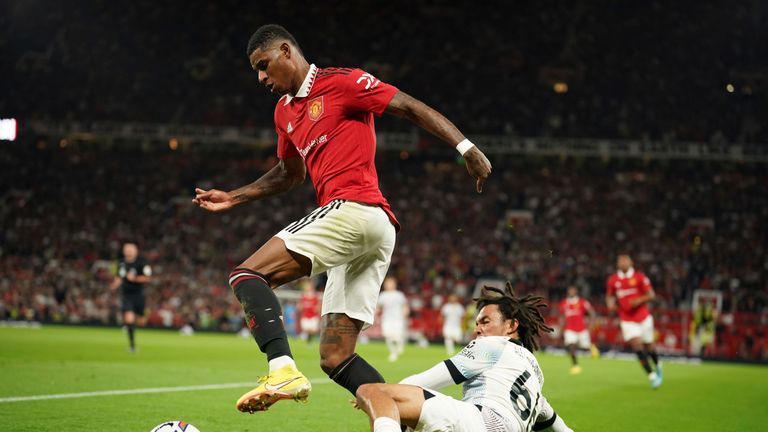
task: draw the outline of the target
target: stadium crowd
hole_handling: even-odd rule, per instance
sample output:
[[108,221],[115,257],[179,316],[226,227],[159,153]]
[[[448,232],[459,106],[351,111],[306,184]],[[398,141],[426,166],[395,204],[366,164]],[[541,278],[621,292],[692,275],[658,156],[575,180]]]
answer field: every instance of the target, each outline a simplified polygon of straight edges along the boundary
[[[654,307],[689,310],[694,289],[718,289],[724,297],[723,311],[755,314],[763,325],[754,326],[736,340],[751,344],[738,350],[747,358],[768,358],[768,339],[762,330],[768,315],[768,230],[764,221],[768,219],[768,176],[760,165],[701,162],[540,158],[494,156],[494,176],[481,196],[476,195],[465,171],[452,154],[412,155],[383,151],[378,162],[382,189],[403,224],[390,271],[410,298],[415,315],[437,309],[447,294],[457,293],[465,302],[472,297],[476,282],[485,278],[512,280],[518,293],[541,293],[553,303],[563,297],[567,284],[576,284],[583,295],[597,305],[603,305],[605,278],[613,271],[616,253],[628,250],[653,283],[659,297]],[[309,182],[291,196],[278,196],[223,215],[206,213],[190,204],[194,186],[232,188],[256,178],[275,163],[273,150],[223,149],[219,151],[111,149],[87,144],[62,146],[41,142],[8,144],[0,154],[0,183],[7,185],[0,196],[0,274],[0,319],[115,324],[120,298],[108,289],[122,241],[135,240],[155,271],[147,290],[148,324],[175,328],[187,323],[203,329],[236,330],[242,326],[241,308],[225,283],[228,271],[270,235],[316,206]],[[742,331],[720,322],[718,332]]]
[[[470,135],[601,138],[728,143],[768,142],[768,89],[766,9],[757,2],[714,4],[687,1],[607,4],[545,0],[529,4],[502,2],[389,1],[373,6],[365,2],[304,2],[277,0],[269,10],[242,0],[185,3],[184,7],[143,0],[126,4],[97,0],[69,4],[34,0],[7,2],[0,13],[0,46],[7,60],[0,86],[0,116],[49,122],[138,122],[272,128],[274,97],[261,88],[244,55],[247,38],[263,22],[280,22],[293,31],[307,58],[321,66],[359,66],[436,107]],[[512,281],[519,293],[538,293],[555,303],[572,283],[595,305],[603,305],[604,283],[618,252],[627,250],[655,285],[659,310],[689,311],[694,290],[711,289],[722,293],[724,315],[717,320],[718,341],[739,357],[768,359],[768,223],[768,177],[762,165],[711,162],[545,158],[491,155],[495,173],[480,197],[453,154],[384,152],[377,157],[381,186],[403,224],[390,271],[410,299],[414,318],[434,317],[443,299],[451,292],[470,300],[477,282],[488,278]],[[108,289],[122,241],[136,241],[156,273],[146,291],[150,326],[239,330],[243,311],[225,283],[228,272],[266,238],[316,206],[310,185],[288,197],[276,197],[224,215],[209,214],[190,205],[194,187],[234,188],[256,178],[275,164],[274,151],[238,148],[196,150],[184,144],[177,151],[135,143],[121,147],[24,137],[21,142],[3,145],[0,160],[0,320],[36,320],[67,323],[113,324],[119,314],[118,298]],[[384,116],[377,130],[402,131],[410,124]]]
[[[74,8],[63,2],[10,1],[0,15],[0,46],[8,59],[1,83],[0,115],[54,121],[114,121],[271,127],[273,98],[260,88],[245,56],[245,41],[258,24],[280,22],[294,32],[309,59],[322,66],[359,66],[438,107],[464,130],[480,133],[532,136],[619,138],[713,142],[765,142],[768,135],[764,120],[768,114],[766,60],[766,10],[757,2],[705,4],[693,1],[622,3],[561,2],[550,0],[526,4],[491,2],[392,1],[373,5],[357,2],[304,2],[277,0],[271,8],[256,7],[248,1],[188,2],[183,7],[143,0],[123,4],[101,0],[87,0]],[[383,120],[388,128],[404,127],[402,122]]]

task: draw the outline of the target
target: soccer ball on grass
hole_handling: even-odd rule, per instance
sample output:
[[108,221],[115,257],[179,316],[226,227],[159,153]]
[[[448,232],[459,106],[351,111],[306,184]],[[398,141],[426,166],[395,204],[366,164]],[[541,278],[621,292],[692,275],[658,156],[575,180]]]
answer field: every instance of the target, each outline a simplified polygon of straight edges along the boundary
[[183,421],[167,421],[153,428],[150,432],[200,432],[197,428],[190,424]]

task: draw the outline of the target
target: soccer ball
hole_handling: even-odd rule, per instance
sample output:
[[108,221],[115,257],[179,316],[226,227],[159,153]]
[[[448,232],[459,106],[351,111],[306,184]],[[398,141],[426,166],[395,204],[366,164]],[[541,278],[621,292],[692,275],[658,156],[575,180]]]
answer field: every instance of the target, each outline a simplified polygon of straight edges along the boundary
[[153,428],[150,432],[200,432],[196,427],[183,421],[167,421]]

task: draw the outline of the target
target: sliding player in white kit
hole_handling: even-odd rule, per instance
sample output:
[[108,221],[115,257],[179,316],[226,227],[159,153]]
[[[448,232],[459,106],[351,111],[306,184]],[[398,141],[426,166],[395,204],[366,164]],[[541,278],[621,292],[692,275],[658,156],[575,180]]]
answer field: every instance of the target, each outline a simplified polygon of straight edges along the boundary
[[[367,413],[371,421],[371,430],[375,432],[400,432],[402,424],[420,432],[476,432],[480,431],[499,432],[514,432],[547,430],[557,432],[571,432],[570,428],[556,414],[542,393],[544,378],[538,363],[532,352],[538,348],[537,338],[541,332],[552,332],[546,324],[539,308],[546,307],[541,297],[528,295],[518,299],[512,292],[511,285],[507,284],[507,290],[486,287],[476,302],[479,309],[476,331],[477,338],[464,348],[460,353],[424,372],[404,379],[400,384],[365,384],[357,390],[357,406]],[[457,400],[433,390],[463,382],[462,400]]]
[[382,333],[389,351],[389,361],[394,362],[403,353],[407,334],[407,325],[410,312],[407,299],[403,293],[397,290],[397,282],[394,277],[390,276],[385,278],[383,285],[383,290],[379,295],[377,306],[377,311],[381,314],[380,318],[382,329]]

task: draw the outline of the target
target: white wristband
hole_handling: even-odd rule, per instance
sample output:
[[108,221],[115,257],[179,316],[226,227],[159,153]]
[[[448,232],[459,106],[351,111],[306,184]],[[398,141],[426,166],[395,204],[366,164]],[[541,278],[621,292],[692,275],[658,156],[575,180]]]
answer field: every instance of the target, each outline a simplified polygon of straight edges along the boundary
[[462,156],[471,148],[475,145],[470,141],[468,139],[464,139],[464,140],[457,144],[456,148]]

